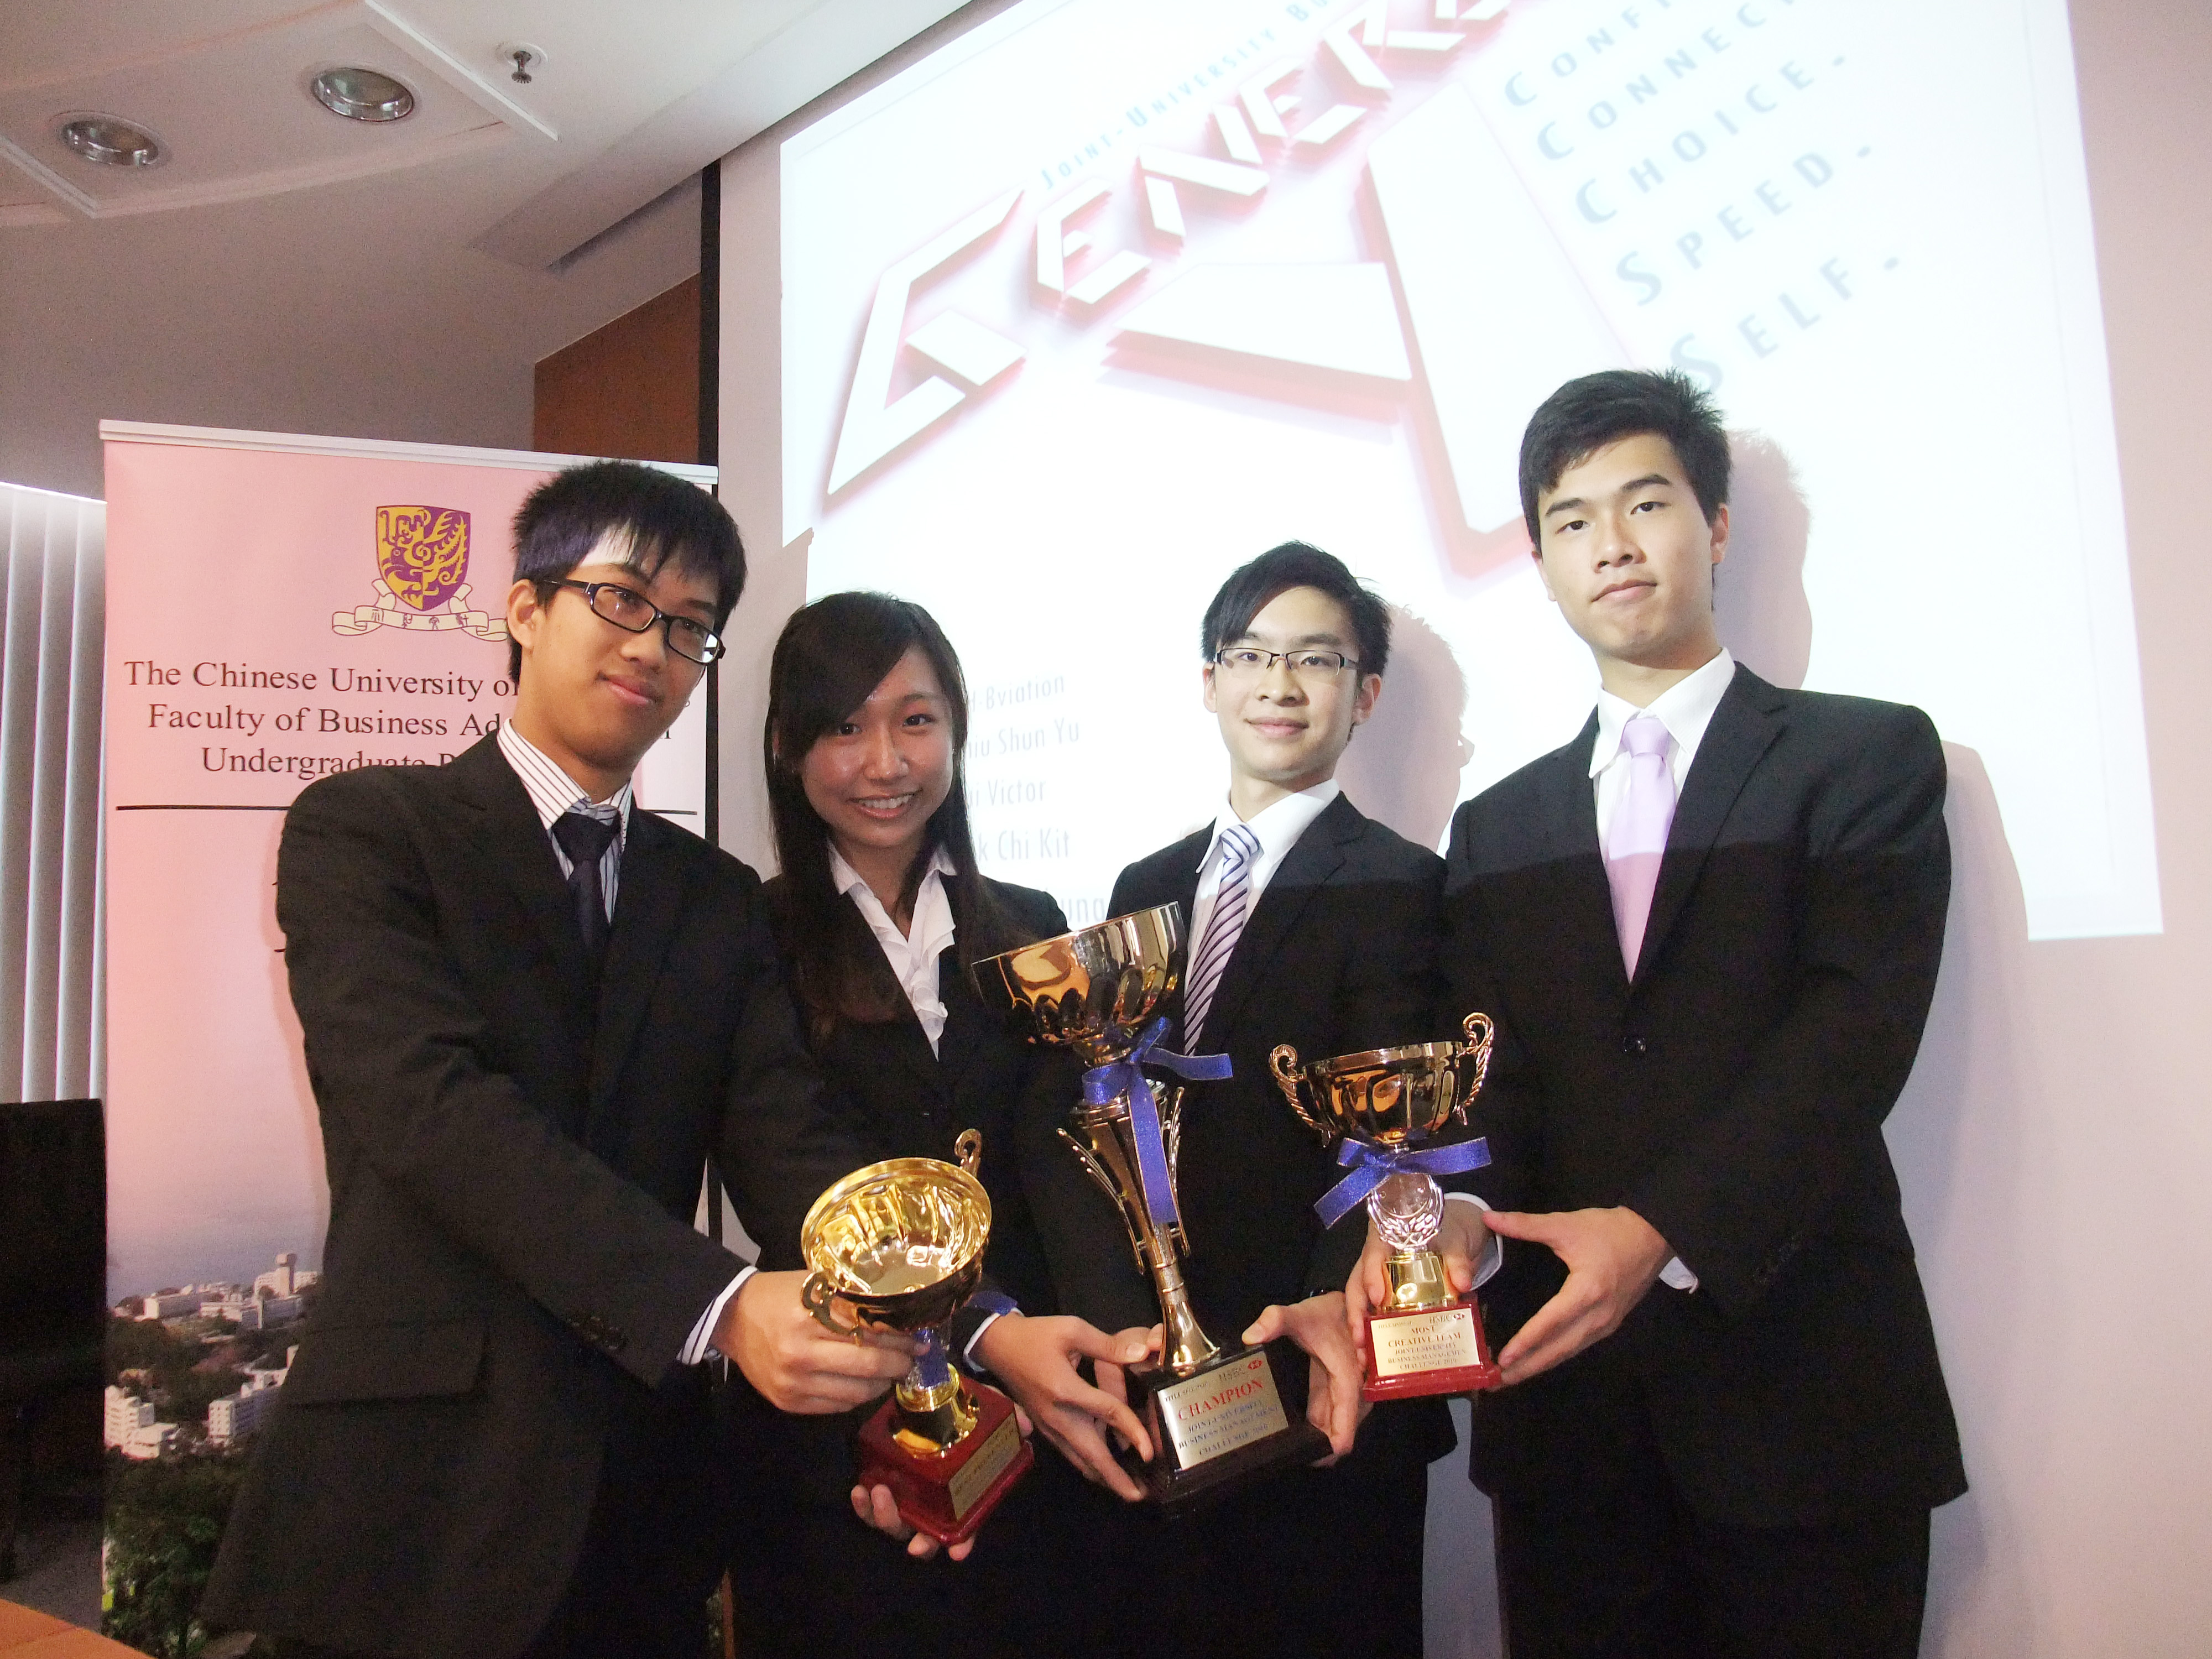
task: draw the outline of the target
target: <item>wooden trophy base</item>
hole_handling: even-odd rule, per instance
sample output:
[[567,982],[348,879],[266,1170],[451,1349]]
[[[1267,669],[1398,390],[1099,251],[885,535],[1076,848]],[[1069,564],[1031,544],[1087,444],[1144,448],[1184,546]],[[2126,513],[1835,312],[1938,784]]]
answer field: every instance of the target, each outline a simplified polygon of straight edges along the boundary
[[1436,1309],[1379,1310],[1370,1313],[1364,1398],[1370,1402],[1492,1389],[1501,1386],[1502,1376],[1492,1358],[1474,1297],[1471,1293]]
[[948,1546],[967,1540],[1034,1461],[1031,1449],[1019,1431],[1012,1401],[1000,1391],[969,1379],[962,1383],[975,1402],[976,1423],[971,1432],[945,1451],[929,1455],[910,1451],[896,1441],[896,1405],[889,1400],[867,1419],[858,1435],[858,1482],[864,1486],[883,1485],[893,1492],[901,1516],[916,1529]]
[[1262,1347],[1224,1350],[1191,1373],[1183,1376],[1166,1368],[1133,1367],[1127,1374],[1129,1402],[1153,1442],[1156,1455],[1149,1465],[1126,1454],[1124,1465],[1168,1518],[1179,1518],[1268,1470],[1313,1463],[1330,1452],[1328,1437],[1285,1406],[1277,1384],[1273,1361]]

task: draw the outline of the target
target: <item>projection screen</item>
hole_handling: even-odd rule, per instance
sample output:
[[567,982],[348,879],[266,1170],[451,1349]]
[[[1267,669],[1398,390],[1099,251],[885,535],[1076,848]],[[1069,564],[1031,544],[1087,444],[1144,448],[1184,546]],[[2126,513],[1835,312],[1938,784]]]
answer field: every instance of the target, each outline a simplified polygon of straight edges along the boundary
[[[927,604],[963,653],[974,702],[968,773],[981,857],[989,872],[1054,892],[1076,923],[1100,918],[1116,870],[1213,815],[1225,771],[1199,697],[1199,616],[1237,563],[1291,538],[1335,551],[1393,605],[1398,637],[1376,720],[1356,739],[1340,775],[1360,805],[1420,842],[1438,842],[1451,805],[1575,734],[1590,707],[1595,675],[1532,570],[1514,477],[1520,429],[1561,380],[1607,365],[1678,366],[1713,388],[1735,435],[1735,542],[1719,582],[1723,640],[1778,683],[1917,703],[1992,779],[2034,939],[2158,932],[2160,908],[2126,550],[2067,18],[2063,0],[1024,0],[976,9],[758,139],[724,163],[724,489],[757,554],[804,561],[805,594],[875,586]],[[758,795],[757,730],[732,733],[732,792]]]

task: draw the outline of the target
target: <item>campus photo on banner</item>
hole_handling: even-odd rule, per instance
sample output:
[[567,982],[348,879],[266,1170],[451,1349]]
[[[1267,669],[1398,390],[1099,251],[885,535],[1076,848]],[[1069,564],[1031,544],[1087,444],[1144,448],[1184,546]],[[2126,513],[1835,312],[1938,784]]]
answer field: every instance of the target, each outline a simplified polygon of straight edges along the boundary
[[[1712,391],[1735,435],[1735,539],[1717,588],[1723,643],[1776,683],[1916,703],[1988,774],[2036,939],[2154,933],[2161,927],[2131,600],[2067,13],[2063,0],[1686,0],[1625,5],[1619,0],[1023,0],[726,167],[725,270],[774,258],[781,295],[779,502],[783,545],[805,547],[809,592],[880,586],[930,605],[963,652],[975,705],[969,763],[981,859],[993,873],[1052,889],[1078,923],[1097,920],[1119,864],[1201,821],[1213,805],[1148,781],[1205,775],[1216,738],[1198,701],[1200,612],[1227,571],[1278,541],[1303,538],[1339,555],[1395,606],[1400,634],[1376,724],[1353,745],[1342,775],[1361,805],[1419,842],[1438,842],[1451,805],[1571,738],[1591,707],[1591,665],[1547,601],[1529,557],[1515,469],[1520,431],[1541,398],[1569,377],[1613,367],[1676,368]],[[1096,780],[1128,785],[1105,811]]]
[[[318,1120],[307,1085],[272,900],[284,809],[316,777],[370,765],[440,765],[496,731],[514,706],[504,613],[514,566],[510,526],[522,499],[568,459],[514,453],[105,423],[108,503],[106,839],[109,1224],[106,1616],[109,1634],[154,1653],[198,1651],[197,1601],[256,1429],[279,1400],[299,1325],[313,1310],[328,1207]],[[696,831],[704,821],[706,721],[696,701],[640,769],[637,802]],[[669,467],[703,484],[712,468]]]

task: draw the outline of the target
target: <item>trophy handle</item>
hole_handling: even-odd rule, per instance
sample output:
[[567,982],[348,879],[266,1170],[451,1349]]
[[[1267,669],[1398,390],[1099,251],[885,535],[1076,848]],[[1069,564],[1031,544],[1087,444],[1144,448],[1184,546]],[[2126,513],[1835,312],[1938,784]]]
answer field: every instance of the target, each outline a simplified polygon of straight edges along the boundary
[[1474,1075],[1462,1098],[1454,1106],[1454,1113],[1463,1126],[1468,1122],[1468,1113],[1484,1085],[1493,1048],[1495,1033],[1494,1024],[1489,1016],[1480,1012],[1470,1012],[1462,1022],[1465,1040],[1461,1048],[1460,1059],[1474,1060]]
[[1170,1178],[1170,1196],[1177,1217],[1171,1230],[1178,1249],[1186,1257],[1189,1253],[1189,1245],[1182,1219],[1179,1185],[1179,1161],[1182,1124],[1181,1110],[1184,1097],[1183,1086],[1176,1085],[1156,1090],[1156,1098],[1163,1128],[1163,1138]]
[[967,1173],[973,1175],[980,1162],[981,1142],[980,1130],[971,1127],[962,1132],[956,1139],[955,1149],[959,1165]]
[[1304,1103],[1300,1088],[1300,1073],[1297,1052],[1293,1045],[1284,1043],[1277,1046],[1269,1054],[1269,1067],[1280,1090],[1298,1119],[1308,1127],[1326,1138],[1331,1138],[1331,1131],[1312,1115]]
[[1060,1127],[1055,1133],[1072,1150],[1091,1180],[1113,1202],[1115,1212],[1122,1218],[1139,1274],[1148,1272],[1139,1232],[1121,1198],[1115,1182],[1090,1148],[1065,1127]]
[[862,1334],[861,1327],[841,1324],[835,1316],[831,1306],[835,1292],[819,1273],[810,1273],[803,1282],[799,1291],[802,1304],[818,1323],[835,1334],[859,1341]]

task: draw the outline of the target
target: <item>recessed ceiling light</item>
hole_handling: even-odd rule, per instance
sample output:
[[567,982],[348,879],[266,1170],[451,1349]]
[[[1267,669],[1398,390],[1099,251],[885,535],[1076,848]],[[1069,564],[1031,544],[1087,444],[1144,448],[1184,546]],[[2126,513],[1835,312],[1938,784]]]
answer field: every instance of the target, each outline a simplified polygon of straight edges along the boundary
[[398,80],[377,71],[360,67],[341,67],[326,70],[314,77],[310,88],[316,100],[335,114],[362,122],[383,123],[403,119],[414,110],[416,100],[410,90]]
[[87,161],[103,165],[124,167],[149,167],[166,159],[166,149],[155,137],[137,126],[114,117],[94,114],[70,118],[59,130],[60,141],[70,149]]

